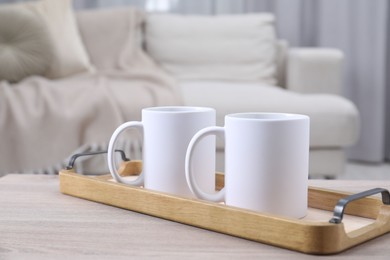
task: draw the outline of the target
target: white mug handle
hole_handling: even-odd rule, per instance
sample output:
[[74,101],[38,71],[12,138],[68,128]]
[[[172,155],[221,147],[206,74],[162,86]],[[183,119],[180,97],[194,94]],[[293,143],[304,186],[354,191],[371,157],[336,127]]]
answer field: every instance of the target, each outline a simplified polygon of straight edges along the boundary
[[195,180],[194,173],[192,167],[193,152],[195,147],[200,140],[205,137],[209,135],[215,135],[224,138],[225,134],[225,131],[223,127],[217,127],[208,127],[201,130],[196,133],[191,140],[187,149],[186,157],[185,162],[185,171],[186,175],[187,183],[190,189],[195,196],[201,199],[207,200],[215,202],[219,202],[224,201],[225,195],[225,187],[218,192],[212,194],[204,192],[198,185]]
[[134,128],[138,130],[141,134],[143,137],[143,126],[142,122],[134,121],[130,121],[132,122],[127,122],[121,125],[116,129],[111,137],[108,147],[108,151],[107,160],[109,170],[113,178],[118,182],[131,185],[139,186],[143,185],[144,181],[144,179],[143,170],[137,179],[131,181],[123,178],[120,176],[117,170],[115,162],[115,155],[114,157],[116,143],[119,136],[123,131],[129,128]]

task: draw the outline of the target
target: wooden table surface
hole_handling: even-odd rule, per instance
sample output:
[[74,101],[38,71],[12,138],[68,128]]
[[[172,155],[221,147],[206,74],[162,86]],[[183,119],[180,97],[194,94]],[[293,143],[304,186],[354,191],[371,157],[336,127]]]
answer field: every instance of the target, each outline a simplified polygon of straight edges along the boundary
[[[142,258],[185,259],[219,259],[223,258],[268,259],[311,259],[317,257],[250,241],[189,226],[161,219],[64,195],[59,192],[59,176],[9,174],[0,179],[0,259],[71,259],[119,259]],[[353,259],[390,259],[390,233],[333,256],[318,256],[318,258]],[[357,192],[377,187],[390,188],[390,181],[363,181],[311,180],[309,185],[346,191]]]

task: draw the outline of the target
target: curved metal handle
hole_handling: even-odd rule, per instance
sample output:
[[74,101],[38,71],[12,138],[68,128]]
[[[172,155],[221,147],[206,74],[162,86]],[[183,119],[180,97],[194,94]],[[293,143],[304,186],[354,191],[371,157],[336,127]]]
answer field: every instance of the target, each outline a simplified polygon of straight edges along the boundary
[[[106,151],[100,151],[96,152],[88,152],[75,154],[71,157],[67,166],[66,167],[67,170],[69,170],[73,169],[74,165],[75,162],[77,158],[84,156],[88,156],[93,155],[104,154],[108,152]],[[119,152],[123,161],[130,161],[130,159],[126,157],[126,155],[124,151],[122,150],[115,150],[115,152]]]
[[388,190],[381,188],[376,188],[369,190],[355,194],[349,196],[344,198],[340,199],[334,209],[334,211],[333,218],[329,221],[330,223],[339,224],[342,222],[344,211],[348,203],[353,201],[356,200],[380,193],[382,194],[382,200],[383,204],[388,205],[390,205],[390,194]]

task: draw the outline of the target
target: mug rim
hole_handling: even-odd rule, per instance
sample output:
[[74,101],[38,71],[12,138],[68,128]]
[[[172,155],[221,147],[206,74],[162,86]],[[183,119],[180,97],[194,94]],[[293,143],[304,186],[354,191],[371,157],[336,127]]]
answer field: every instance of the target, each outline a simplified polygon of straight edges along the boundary
[[188,106],[160,106],[156,107],[152,107],[144,108],[143,111],[161,113],[185,113],[204,112],[215,111],[215,109],[213,108],[208,107]]
[[309,119],[309,116],[301,114],[290,113],[268,112],[244,112],[240,113],[235,113],[226,115],[227,118],[230,118],[240,120],[261,121],[288,121],[292,120]]

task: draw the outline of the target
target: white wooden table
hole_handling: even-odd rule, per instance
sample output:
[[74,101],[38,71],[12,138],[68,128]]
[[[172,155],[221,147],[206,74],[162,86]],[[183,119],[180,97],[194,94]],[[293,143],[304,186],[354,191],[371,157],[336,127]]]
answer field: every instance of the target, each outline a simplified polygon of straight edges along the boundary
[[[59,192],[59,176],[10,174],[0,178],[0,259],[118,259],[141,258],[196,259],[247,258],[266,259],[311,259],[316,257],[217,233],[169,221],[64,195]],[[390,259],[390,233],[334,256],[325,256],[320,258],[355,259]],[[309,185],[339,190],[357,192],[376,187],[390,188],[390,181],[363,181],[311,180]]]

